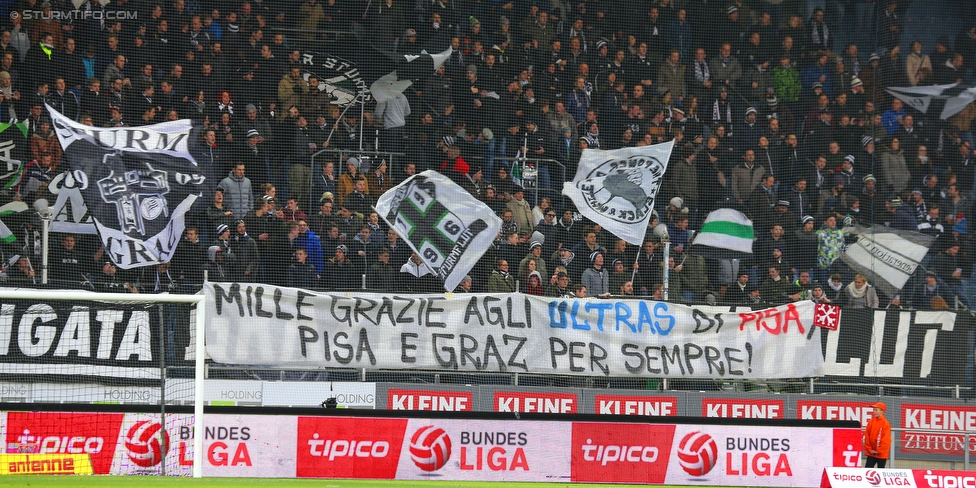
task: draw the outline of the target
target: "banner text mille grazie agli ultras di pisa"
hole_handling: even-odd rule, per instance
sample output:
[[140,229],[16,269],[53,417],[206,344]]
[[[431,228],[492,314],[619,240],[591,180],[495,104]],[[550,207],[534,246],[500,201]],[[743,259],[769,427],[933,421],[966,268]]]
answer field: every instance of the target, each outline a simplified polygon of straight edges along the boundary
[[315,366],[537,373],[610,376],[647,376],[685,378],[786,378],[823,376],[820,328],[814,326],[814,303],[800,302],[759,311],[706,313],[699,309],[671,303],[636,300],[599,300],[549,299],[519,294],[398,296],[314,293],[297,289],[243,284],[209,283],[203,288],[207,296],[207,353],[217,362],[235,364],[272,364],[289,367]]

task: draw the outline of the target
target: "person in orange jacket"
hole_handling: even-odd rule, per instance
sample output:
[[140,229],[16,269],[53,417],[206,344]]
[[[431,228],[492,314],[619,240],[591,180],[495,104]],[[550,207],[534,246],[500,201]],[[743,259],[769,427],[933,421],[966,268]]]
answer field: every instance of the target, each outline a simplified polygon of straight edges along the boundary
[[873,409],[873,417],[868,422],[865,429],[863,448],[866,455],[866,468],[885,468],[889,454],[891,439],[891,427],[885,416],[886,407],[884,403],[877,402],[872,405]]

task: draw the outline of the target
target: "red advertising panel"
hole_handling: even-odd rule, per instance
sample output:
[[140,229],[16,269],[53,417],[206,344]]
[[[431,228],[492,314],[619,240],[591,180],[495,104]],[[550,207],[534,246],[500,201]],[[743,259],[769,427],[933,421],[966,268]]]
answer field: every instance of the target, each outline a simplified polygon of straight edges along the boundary
[[31,453],[90,454],[94,474],[109,474],[118,442],[124,414],[118,413],[65,413],[43,412],[11,412],[7,414],[6,453]]
[[493,408],[496,412],[551,413],[577,413],[578,399],[577,394],[559,393],[521,392],[494,392]]
[[702,398],[702,415],[706,417],[735,418],[770,419],[779,419],[784,418],[785,407],[783,400],[754,400],[711,398]]
[[851,429],[835,428],[833,431],[833,466],[842,467],[859,467],[862,445],[862,431],[859,429]]
[[474,411],[473,404],[473,393],[465,392],[438,390],[420,390],[398,389],[390,388],[388,392],[387,409],[392,410],[446,411]]
[[677,416],[677,398],[672,396],[640,396],[618,395],[596,395],[594,402],[594,411],[599,414],[620,415],[663,416]]
[[873,402],[865,401],[856,402],[846,401],[818,400],[797,400],[797,418],[803,420],[816,420],[857,421],[864,427],[872,417],[873,410],[871,406]]
[[317,417],[298,417],[297,455],[297,477],[352,478],[394,479],[408,419],[372,419]]
[[927,470],[912,470],[917,488],[971,488],[976,487],[976,472],[970,471]]
[[[926,404],[902,404],[901,427],[905,429],[936,430],[943,430],[947,433],[932,433],[905,431],[900,433],[901,439],[898,443],[900,452],[907,453],[952,455],[962,456],[963,452],[964,438],[962,434],[953,433],[953,431],[971,431],[976,430],[976,407]],[[976,452],[973,446],[976,438],[970,441],[970,452]]]
[[675,425],[658,425],[603,423],[574,423],[572,433],[572,482],[637,483],[663,484],[666,478],[675,429]]

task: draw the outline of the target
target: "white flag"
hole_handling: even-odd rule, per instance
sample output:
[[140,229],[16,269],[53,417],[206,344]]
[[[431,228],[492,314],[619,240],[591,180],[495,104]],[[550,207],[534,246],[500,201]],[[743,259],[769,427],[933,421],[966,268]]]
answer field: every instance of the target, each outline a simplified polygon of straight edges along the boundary
[[845,253],[841,255],[841,259],[857,272],[866,276],[870,282],[890,296],[897,294],[913,274],[935,240],[933,236],[917,232],[903,231],[877,225],[869,228],[856,227],[851,233],[857,235],[857,243],[847,246]]
[[625,241],[638,246],[642,244],[649,218],[653,209],[655,197],[660,187],[674,145],[673,141],[650,146],[605,150],[587,149],[582,152],[577,172],[573,181],[564,183],[562,194],[569,197],[583,215]]
[[931,110],[944,120],[956,115],[976,99],[976,87],[972,84],[954,83],[943,85],[908,87],[894,87],[886,88],[887,92],[901,100],[906,104],[926,115]]
[[435,171],[429,170],[414,176],[386,192],[378,200],[375,207],[377,212],[437,276],[443,279],[446,291],[453,291],[491,245],[500,231],[502,222],[490,208],[448,178]]

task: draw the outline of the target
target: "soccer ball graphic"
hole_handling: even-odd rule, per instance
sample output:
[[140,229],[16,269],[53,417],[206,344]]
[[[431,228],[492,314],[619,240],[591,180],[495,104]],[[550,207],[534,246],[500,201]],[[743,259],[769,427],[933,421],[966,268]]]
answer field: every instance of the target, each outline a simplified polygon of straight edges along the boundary
[[125,442],[129,459],[138,466],[145,468],[156,466],[162,461],[163,456],[169,445],[168,433],[163,431],[162,446],[160,442],[160,431],[162,427],[161,423],[144,420],[134,424],[127,432]]
[[871,484],[876,486],[881,483],[881,479],[880,475],[877,471],[873,470],[869,470],[865,475],[865,479]]
[[693,476],[703,476],[711,471],[717,462],[718,454],[717,446],[714,440],[709,435],[699,431],[695,431],[688,434],[680,441],[677,453],[680,466],[689,474]]
[[409,450],[413,461],[421,470],[429,472],[435,471],[443,467],[449,459],[451,454],[451,439],[443,429],[432,426],[426,426],[417,430],[411,438]]

